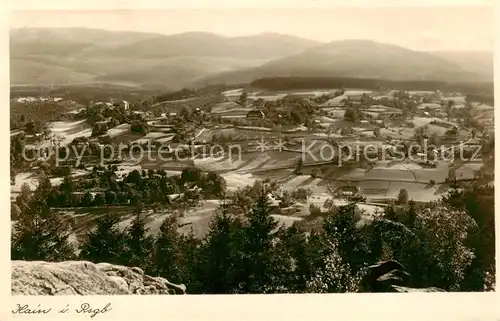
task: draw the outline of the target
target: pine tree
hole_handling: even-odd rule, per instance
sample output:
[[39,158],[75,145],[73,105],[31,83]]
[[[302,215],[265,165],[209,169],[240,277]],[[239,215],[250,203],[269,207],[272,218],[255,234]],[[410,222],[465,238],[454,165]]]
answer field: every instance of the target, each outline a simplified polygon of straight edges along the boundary
[[69,206],[71,205],[71,201],[73,190],[73,181],[71,176],[70,175],[66,175],[63,179],[63,181],[60,186],[60,190],[64,196],[65,203],[61,205]]
[[202,293],[201,289],[202,285],[200,281],[200,276],[205,275],[205,271],[202,269],[200,257],[201,257],[201,252],[200,248],[201,242],[196,236],[192,227],[190,231],[187,235],[181,235],[180,250],[182,254],[180,257],[181,277],[183,284],[189,284],[189,293]]
[[44,174],[40,179],[39,185],[33,195],[21,209],[21,212],[13,226],[11,248],[11,258],[14,260],[30,260],[61,261],[74,258],[74,249],[68,240],[69,232],[68,226],[61,217],[53,213],[47,203],[46,200],[52,189],[50,181]]
[[400,189],[398,196],[398,204],[404,205],[408,204],[409,198],[409,197],[408,193],[406,189]]
[[297,175],[301,175],[302,173],[303,161],[302,156],[298,161],[295,168],[294,173],[295,174]]
[[181,266],[182,258],[181,238],[177,232],[178,224],[177,218],[174,214],[164,220],[160,228],[160,232],[155,240],[152,258],[151,274],[155,274],[167,278],[173,282],[181,283],[185,282],[182,278],[182,273],[183,267]]
[[416,213],[417,215],[416,209],[416,205],[415,201],[411,200],[408,202],[408,206],[406,218],[406,225],[411,228],[412,228],[415,222],[416,218]]
[[325,220],[323,227],[325,233],[325,237],[328,242],[336,242],[336,246],[340,255],[345,262],[355,269],[360,267],[364,263],[365,254],[362,250],[361,245],[364,245],[360,238],[360,232],[357,225],[361,218],[360,212],[355,203],[351,203],[344,206],[339,206],[335,208],[334,212],[329,215]]
[[266,293],[268,289],[267,286],[272,283],[274,271],[273,260],[273,232],[278,225],[270,215],[270,206],[267,198],[263,192],[262,195],[258,200],[251,212],[247,214],[248,224],[241,230],[239,238],[239,246],[240,256],[238,259],[238,268],[239,278],[241,282],[241,291],[244,293]]
[[234,251],[234,219],[230,217],[227,211],[227,204],[223,203],[218,213],[214,216],[210,225],[210,229],[204,240],[201,251],[201,264],[203,267],[203,277],[201,281],[203,285],[203,292],[213,294],[227,294],[232,292],[235,286],[234,281],[233,251]]
[[281,248],[275,249],[275,255],[280,258],[282,270],[276,273],[279,279],[280,286],[285,288],[286,292],[299,293],[306,292],[307,282],[311,277],[314,270],[314,259],[312,249],[314,249],[314,244],[310,243],[305,234],[298,226],[295,222],[291,227],[284,229],[280,235]]
[[91,206],[93,201],[93,197],[89,190],[84,193],[81,203],[81,206],[85,207],[89,207]]
[[21,210],[22,210],[26,209],[29,205],[29,201],[32,193],[28,184],[24,182],[21,186],[20,192],[18,196],[16,198],[16,205],[18,205]]
[[104,262],[115,264],[125,264],[123,256],[125,248],[125,236],[124,232],[120,231],[117,225],[119,218],[108,213],[102,216],[97,219],[97,227],[95,231],[87,233],[87,239],[81,248],[80,259],[97,263]]
[[12,164],[13,160],[12,157],[12,153],[11,155],[11,159],[10,176],[10,183],[11,185],[15,185],[16,181],[16,171],[14,167],[13,168],[14,164]]
[[123,256],[125,261],[128,266],[136,266],[142,268],[143,270],[147,270],[150,263],[154,242],[154,238],[148,234],[148,230],[145,226],[145,218],[138,212],[125,233],[125,244],[126,248]]

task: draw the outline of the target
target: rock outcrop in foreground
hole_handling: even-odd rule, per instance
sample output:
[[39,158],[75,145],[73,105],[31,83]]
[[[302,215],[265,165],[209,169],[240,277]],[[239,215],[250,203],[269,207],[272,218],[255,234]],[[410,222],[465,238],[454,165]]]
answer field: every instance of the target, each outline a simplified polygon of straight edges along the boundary
[[370,292],[398,292],[402,293],[415,292],[444,292],[444,290],[435,287],[423,288],[412,288],[408,286],[409,282],[410,274],[406,272],[405,267],[397,261],[382,261],[368,267],[368,272],[363,281],[363,287]]
[[140,295],[163,294],[185,294],[186,289],[184,285],[174,284],[163,278],[146,275],[140,268],[114,265],[106,263],[96,264],[84,261],[69,261],[56,263],[39,261],[28,262],[24,261],[12,261],[11,272],[12,282],[11,295],[115,295],[136,294]]

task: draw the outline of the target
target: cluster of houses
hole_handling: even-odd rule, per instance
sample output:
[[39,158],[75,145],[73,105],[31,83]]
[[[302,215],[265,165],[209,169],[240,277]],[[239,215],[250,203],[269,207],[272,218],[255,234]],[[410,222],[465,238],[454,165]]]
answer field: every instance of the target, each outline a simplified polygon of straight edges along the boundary
[[[328,94],[330,98],[317,106],[320,108],[327,111],[328,115],[334,118],[340,118],[339,114],[331,111],[345,110],[349,106],[362,106],[367,100],[378,101],[378,104],[372,104],[367,108],[363,108],[363,113],[366,118],[375,119],[389,119],[399,117],[403,114],[400,109],[388,107],[384,102],[395,100],[401,92],[397,90],[391,90],[382,95],[376,95],[370,91],[353,91],[340,92],[334,91]],[[465,97],[453,93],[451,97],[446,97],[439,91],[411,91],[406,93],[417,107],[417,115],[424,117],[446,117],[446,110],[449,104],[449,101],[453,101],[453,108],[461,108],[465,107]],[[250,120],[258,120],[266,117],[265,113],[253,106],[252,102],[254,99],[248,98],[246,105],[242,105],[238,100],[241,91],[236,90],[225,93],[227,101],[216,106],[211,112],[229,118],[245,117]],[[313,98],[306,95],[301,95],[307,98]]]
[[20,103],[24,103],[43,102],[58,102],[63,100],[63,98],[59,97],[52,97],[48,96],[50,97],[20,97],[15,99],[15,102]]
[[115,99],[110,99],[110,101],[106,102],[101,101],[93,103],[93,106],[102,107],[100,106],[105,107],[112,109],[115,108],[122,108],[125,110],[129,110],[129,105],[130,105],[128,101]]

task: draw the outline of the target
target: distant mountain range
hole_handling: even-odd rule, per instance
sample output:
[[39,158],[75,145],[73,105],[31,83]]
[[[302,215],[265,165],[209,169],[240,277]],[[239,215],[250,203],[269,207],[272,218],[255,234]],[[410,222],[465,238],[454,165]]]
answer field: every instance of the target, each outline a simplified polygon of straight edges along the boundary
[[419,52],[396,46],[367,40],[348,40],[323,43],[288,35],[266,33],[252,36],[228,38],[209,33],[197,32],[169,35],[76,28],[49,29],[38,28],[34,29],[15,29],[10,31],[11,85],[60,85],[98,82],[136,86],[155,86],[173,90],[196,85],[247,82],[263,77],[295,77],[310,76],[315,77],[330,76],[372,78],[399,80],[480,81],[493,81],[493,54],[489,52]]

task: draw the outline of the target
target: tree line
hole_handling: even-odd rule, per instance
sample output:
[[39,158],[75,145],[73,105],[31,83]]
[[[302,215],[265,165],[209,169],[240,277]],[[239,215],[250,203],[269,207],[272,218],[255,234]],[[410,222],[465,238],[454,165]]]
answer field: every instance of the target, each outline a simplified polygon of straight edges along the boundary
[[35,192],[26,194],[17,202],[20,212],[13,225],[11,255],[13,260],[35,260],[58,261],[76,259],[140,267],[149,275],[166,277],[172,282],[186,284],[189,293],[211,294],[256,293],[359,292],[368,291],[361,281],[368,266],[380,260],[396,260],[405,266],[410,275],[410,284],[414,287],[438,287],[448,291],[481,291],[493,288],[495,271],[494,248],[494,188],[475,184],[463,189],[455,189],[440,201],[419,205],[408,199],[408,195],[400,195],[398,203],[390,205],[381,214],[370,217],[353,202],[339,207],[333,201],[325,202],[312,228],[298,222],[289,227],[277,223],[272,216],[272,208],[267,196],[269,185],[260,182],[229,197],[222,196],[220,205],[213,217],[206,235],[200,238],[191,233],[185,234],[178,233],[182,218],[174,212],[164,220],[157,235],[148,234],[147,219],[140,203],[135,206],[135,218],[126,229],[118,228],[119,217],[109,213],[101,215],[96,221],[96,228],[87,232],[78,250],[69,242],[70,224],[65,217],[53,212],[46,201],[52,190],[49,179],[44,177]]
[[389,89],[404,90],[433,91],[440,90],[446,92],[462,92],[475,98],[482,97],[489,100],[493,100],[493,82],[455,83],[451,83],[435,81],[398,81],[378,79],[358,78],[328,77],[271,77],[267,78],[263,78],[252,81],[249,86],[255,88],[273,90],[288,90],[307,89],[330,88],[361,88],[375,90],[385,90]]
[[[168,176],[165,170],[133,170],[121,178],[117,176],[118,168],[115,164],[108,166],[94,166],[89,174],[76,178],[71,176],[70,167],[62,167],[57,170],[68,169],[59,173],[65,174],[60,185],[51,187],[46,199],[48,206],[56,208],[66,207],[119,206],[136,206],[140,204],[145,207],[164,208],[178,208],[183,205],[190,206],[195,206],[204,198],[216,198],[225,193],[226,181],[216,172],[206,172],[194,167],[184,169],[180,175]],[[29,193],[29,186],[22,186],[20,195],[16,198],[16,205],[21,206],[23,200]]]

